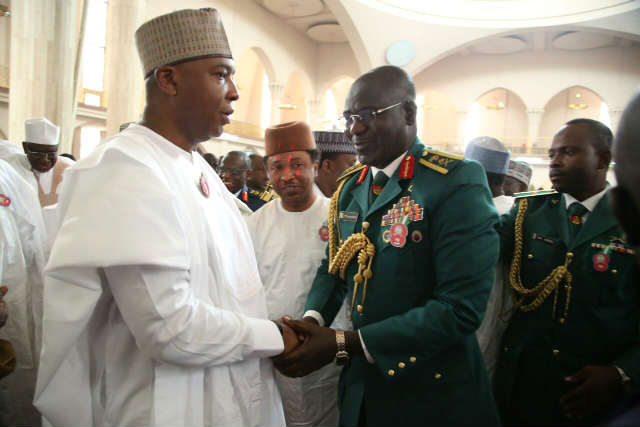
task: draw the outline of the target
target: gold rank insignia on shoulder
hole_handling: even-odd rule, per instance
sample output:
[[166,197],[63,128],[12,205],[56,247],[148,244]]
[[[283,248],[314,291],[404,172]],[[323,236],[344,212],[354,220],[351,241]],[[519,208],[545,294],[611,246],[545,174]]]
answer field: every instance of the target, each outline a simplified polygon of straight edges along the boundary
[[521,198],[528,197],[543,196],[555,194],[559,193],[555,190],[537,190],[539,191],[534,191],[515,193],[513,195],[514,198]]
[[367,166],[357,163],[344,171],[337,180],[337,182],[339,182],[352,175],[366,167]]
[[425,149],[423,152],[419,163],[433,170],[442,174],[448,174],[461,160],[465,160],[463,156],[458,155],[434,149]]

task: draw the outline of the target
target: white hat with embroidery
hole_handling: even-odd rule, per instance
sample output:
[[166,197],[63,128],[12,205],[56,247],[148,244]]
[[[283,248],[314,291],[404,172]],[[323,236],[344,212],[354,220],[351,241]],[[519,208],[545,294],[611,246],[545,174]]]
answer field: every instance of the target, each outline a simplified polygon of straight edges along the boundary
[[56,146],[59,142],[60,128],[44,118],[25,119],[25,142],[38,144]]

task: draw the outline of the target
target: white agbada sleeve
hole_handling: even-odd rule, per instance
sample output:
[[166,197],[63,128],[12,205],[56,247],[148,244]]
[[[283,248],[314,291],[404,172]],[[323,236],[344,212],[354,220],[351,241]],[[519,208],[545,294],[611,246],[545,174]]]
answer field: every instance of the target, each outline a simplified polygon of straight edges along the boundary
[[283,343],[278,329],[273,322],[250,317],[204,304],[196,298],[190,290],[188,272],[180,269],[169,269],[157,266],[115,266],[104,269],[112,294],[125,321],[136,339],[137,344],[149,357],[169,363],[201,367],[232,363],[245,359],[270,357],[283,351]]
[[[490,379],[493,380],[497,366],[497,362],[499,354],[499,348],[502,337],[508,325],[510,311],[513,304],[506,274],[506,267],[500,260],[495,268],[495,276],[494,283],[487,304],[484,317],[480,326],[476,332],[476,336],[481,350]],[[513,197],[503,195],[492,199],[500,215],[507,213],[511,208],[514,201]]]

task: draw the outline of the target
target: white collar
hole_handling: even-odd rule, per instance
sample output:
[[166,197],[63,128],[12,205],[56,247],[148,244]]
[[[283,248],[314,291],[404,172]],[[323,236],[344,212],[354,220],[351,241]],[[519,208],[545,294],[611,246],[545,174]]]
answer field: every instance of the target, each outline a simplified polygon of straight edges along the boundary
[[590,212],[592,212],[605,194],[609,188],[608,182],[604,189],[600,192],[588,198],[581,202],[572,196],[567,193],[563,193],[564,198],[565,202],[565,207],[567,210],[569,206],[575,202],[579,202]]
[[383,169],[379,169],[375,167],[371,166],[372,176],[376,175],[378,171],[382,170],[387,177],[392,177],[395,172],[401,163],[404,157],[409,151],[405,151],[405,152],[395,159],[384,168]]

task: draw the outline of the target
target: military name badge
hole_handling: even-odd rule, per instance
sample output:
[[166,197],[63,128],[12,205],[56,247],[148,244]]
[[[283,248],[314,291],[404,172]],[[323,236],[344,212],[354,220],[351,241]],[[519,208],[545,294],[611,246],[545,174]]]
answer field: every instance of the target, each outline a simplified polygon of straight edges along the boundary
[[11,203],[11,199],[8,197],[2,194],[0,194],[0,206],[8,207]]
[[208,183],[205,177],[204,173],[201,173],[200,180],[199,178],[200,189],[203,195],[208,198],[210,193],[210,191]]
[[321,240],[326,242],[327,241],[329,240],[329,230],[327,225],[324,225],[319,228],[318,233]]

